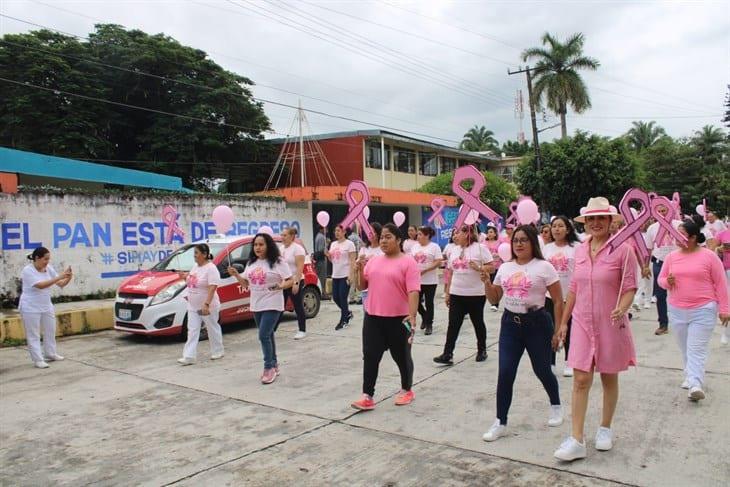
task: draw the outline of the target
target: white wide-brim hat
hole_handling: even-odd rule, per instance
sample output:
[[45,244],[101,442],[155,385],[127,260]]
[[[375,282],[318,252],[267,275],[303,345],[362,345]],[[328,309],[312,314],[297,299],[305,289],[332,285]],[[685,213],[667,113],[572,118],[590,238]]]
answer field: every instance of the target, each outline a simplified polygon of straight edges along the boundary
[[610,204],[608,200],[604,197],[594,197],[589,199],[588,204],[584,207],[580,209],[580,215],[574,218],[574,221],[580,223],[584,223],[587,216],[610,216],[614,220],[621,218],[616,208]]

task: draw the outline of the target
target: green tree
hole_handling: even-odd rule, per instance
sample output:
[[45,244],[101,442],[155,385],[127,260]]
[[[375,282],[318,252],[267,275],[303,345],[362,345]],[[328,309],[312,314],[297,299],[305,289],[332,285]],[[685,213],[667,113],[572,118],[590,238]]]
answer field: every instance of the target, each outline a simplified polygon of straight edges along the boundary
[[521,156],[525,155],[533,150],[533,145],[528,141],[521,142],[509,140],[503,143],[501,151],[508,156]]
[[543,47],[536,47],[527,49],[521,54],[524,61],[533,59],[538,60],[533,71],[536,80],[533,87],[535,100],[539,107],[544,101],[549,109],[560,116],[562,138],[567,138],[566,114],[569,105],[577,113],[582,113],[591,107],[591,103],[587,87],[578,70],[596,70],[600,64],[598,60],[583,55],[584,37],[582,33],[573,34],[564,44],[549,33],[545,33],[542,38]]
[[[45,31],[3,36],[0,42],[0,63],[5,77],[59,91],[41,91],[28,86],[3,84],[4,95],[0,100],[0,144],[20,149],[76,158],[112,161],[108,164],[180,176],[188,187],[207,191],[210,179],[226,179],[229,191],[256,190],[255,178],[269,171],[261,162],[273,159],[261,133],[271,127],[261,104],[253,100],[248,78],[226,71],[207,57],[206,52],[182,45],[164,34],[150,35],[138,30],[127,30],[117,25],[98,25],[87,41],[80,42],[73,38]],[[114,104],[64,95],[62,91],[110,101]],[[201,119],[205,122],[167,115],[162,112]],[[142,107],[147,110],[134,109],[120,104]]]
[[626,190],[642,183],[642,173],[639,160],[623,138],[612,139],[577,131],[573,137],[558,140],[552,143],[541,143],[542,169],[537,172],[534,155],[526,157],[518,167],[516,178],[518,186],[523,194],[530,195],[540,204],[555,214],[577,215],[591,196],[606,196],[613,204],[617,204]]
[[723,130],[712,125],[706,125],[701,130],[695,131],[694,135],[691,140],[692,145],[697,149],[699,155],[707,163],[713,163],[718,162],[723,155],[727,153],[727,137]]
[[630,128],[626,135],[632,147],[636,152],[640,152],[645,149],[655,144],[661,137],[666,137],[666,133],[664,129],[657,125],[655,121],[646,122],[640,121],[633,121],[631,130]]
[[498,142],[494,137],[493,131],[487,129],[483,126],[476,126],[476,125],[463,135],[463,139],[459,146],[459,149],[476,152],[485,151],[498,152]]
[[[480,199],[484,202],[491,208],[499,213],[504,215],[508,212],[509,204],[517,199],[518,195],[517,187],[499,176],[487,171],[484,173],[487,183],[485,187],[480,194]],[[417,190],[421,192],[436,194],[453,195],[452,186],[454,172],[440,174]],[[465,188],[470,189],[470,185],[464,184]]]

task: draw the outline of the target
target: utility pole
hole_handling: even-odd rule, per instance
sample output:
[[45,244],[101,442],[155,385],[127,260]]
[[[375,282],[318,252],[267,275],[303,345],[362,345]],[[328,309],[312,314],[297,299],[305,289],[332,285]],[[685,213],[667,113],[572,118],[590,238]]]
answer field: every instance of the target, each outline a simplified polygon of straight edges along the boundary
[[305,187],[305,163],[303,143],[303,112],[301,104],[301,100],[299,100],[298,107],[299,141],[300,163],[300,173],[301,187]]
[[533,141],[538,173],[541,169],[541,156],[539,143],[535,109],[535,102],[533,94],[531,71],[531,69],[528,65],[526,68],[515,71],[510,71],[508,68],[508,74],[511,75],[523,73],[526,73],[528,93],[528,100],[530,107],[531,121],[533,136]]

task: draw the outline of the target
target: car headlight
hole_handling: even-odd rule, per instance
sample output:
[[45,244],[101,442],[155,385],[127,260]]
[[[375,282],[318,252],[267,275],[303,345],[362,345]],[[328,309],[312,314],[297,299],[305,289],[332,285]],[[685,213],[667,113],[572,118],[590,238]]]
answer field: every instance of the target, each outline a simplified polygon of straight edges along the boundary
[[156,294],[150,302],[150,306],[163,303],[169,301],[179,294],[186,286],[185,281],[179,281],[168,286]]

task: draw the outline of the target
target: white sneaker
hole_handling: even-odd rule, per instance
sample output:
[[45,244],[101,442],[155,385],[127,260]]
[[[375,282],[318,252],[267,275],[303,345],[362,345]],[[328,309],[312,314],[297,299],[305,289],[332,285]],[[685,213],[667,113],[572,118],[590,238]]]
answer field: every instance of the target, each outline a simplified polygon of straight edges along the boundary
[[211,360],[218,360],[223,358],[224,357],[224,353],[219,353],[221,354],[217,354],[211,355]]
[[650,309],[651,307],[652,302],[650,301],[648,301],[644,303],[644,309]]
[[640,307],[638,303],[633,303],[632,306],[633,309],[638,312],[640,309]]
[[573,377],[574,375],[574,373],[573,368],[566,366],[563,371],[563,376],[566,377]]
[[595,439],[595,448],[600,451],[609,451],[612,447],[612,433],[611,428],[599,427]]
[[37,361],[39,362],[34,362],[34,366],[37,368],[42,369],[49,368],[49,365],[44,361]]
[[490,307],[491,311],[496,312],[498,312],[498,307],[494,305],[493,305]]
[[178,363],[184,366],[191,365],[195,363],[195,359],[183,357],[177,360]]
[[700,400],[705,399],[705,394],[703,390],[699,387],[695,386],[690,388],[688,395],[689,400],[695,401],[695,402]]
[[555,375],[557,378],[557,370],[555,365],[551,365],[551,370],[554,376]]
[[681,387],[683,389],[690,389],[690,385],[688,380],[686,379],[682,382]]
[[730,327],[725,327],[722,332],[721,334],[720,343],[723,345],[728,345],[729,341],[728,334],[730,334]]
[[587,453],[585,443],[578,442],[573,436],[568,437],[554,453],[555,458],[565,461],[573,461],[579,459],[585,458]]
[[506,434],[506,425],[502,425],[499,419],[496,419],[492,426],[489,429],[483,436],[483,440],[487,442],[495,441]]
[[60,355],[56,354],[52,356],[45,356],[45,361],[62,361],[66,358]]
[[651,303],[655,304],[656,302],[657,304],[657,298],[654,296],[652,296],[651,301]]
[[563,424],[564,417],[563,414],[563,409],[561,405],[551,405],[548,423],[548,426],[553,427],[559,426]]
[[302,339],[306,337],[306,332],[300,331],[296,331],[298,332],[294,335],[294,339],[297,340]]

